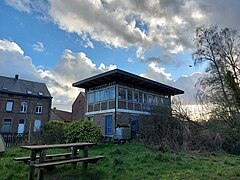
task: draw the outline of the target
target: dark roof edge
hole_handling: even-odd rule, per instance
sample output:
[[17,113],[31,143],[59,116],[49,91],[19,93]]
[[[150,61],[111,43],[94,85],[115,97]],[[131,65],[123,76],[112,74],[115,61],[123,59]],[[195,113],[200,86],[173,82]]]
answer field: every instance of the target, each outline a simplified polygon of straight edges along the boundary
[[171,89],[175,91],[179,92],[179,94],[183,94],[184,92],[184,91],[167,85],[161,83],[147,78],[136,75],[119,69],[115,69],[110,71],[109,71],[96,75],[80,81],[76,82],[72,84],[73,87],[77,87],[79,83],[80,84],[81,84],[95,79],[103,77],[107,75],[110,75],[115,73],[119,73],[132,77],[145,81],[147,81],[151,83],[158,84],[166,88]]
[[74,83],[72,83],[73,88],[74,87],[78,87],[76,86],[80,83],[83,83],[91,80],[95,80],[94,79],[103,77],[107,75],[113,74],[119,71],[119,69],[113,69],[115,70],[111,70],[103,73],[98,74],[82,80]]
[[[27,80],[19,78],[19,79],[16,80],[20,81],[18,80],[23,81],[34,83],[43,84],[47,85],[43,82],[34,81],[30,80]],[[1,76],[0,74],[0,77],[11,79],[15,80],[14,79],[16,78],[7,76]]]

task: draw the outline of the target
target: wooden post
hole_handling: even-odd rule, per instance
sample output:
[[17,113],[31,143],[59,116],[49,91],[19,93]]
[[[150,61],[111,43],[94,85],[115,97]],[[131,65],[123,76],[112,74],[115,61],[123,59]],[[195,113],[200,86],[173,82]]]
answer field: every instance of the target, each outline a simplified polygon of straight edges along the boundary
[[[88,146],[84,146],[83,153],[83,157],[88,157]],[[83,170],[86,170],[88,166],[88,162],[83,162]]]
[[28,178],[29,180],[33,180],[34,179],[33,175],[34,177],[34,168],[33,164],[35,163],[36,157],[36,151],[32,150],[31,153],[30,160],[29,169],[29,173]]
[[[39,163],[41,163],[45,161],[46,157],[46,151],[47,150],[43,149],[40,154],[39,161]],[[39,180],[43,180],[44,176],[44,169],[43,168],[39,168],[38,172],[38,176],[37,179]]]
[[[77,148],[76,147],[72,147],[72,157],[76,157],[77,155]],[[78,163],[74,162],[76,163],[72,163],[73,167],[73,169],[76,169],[76,164]]]

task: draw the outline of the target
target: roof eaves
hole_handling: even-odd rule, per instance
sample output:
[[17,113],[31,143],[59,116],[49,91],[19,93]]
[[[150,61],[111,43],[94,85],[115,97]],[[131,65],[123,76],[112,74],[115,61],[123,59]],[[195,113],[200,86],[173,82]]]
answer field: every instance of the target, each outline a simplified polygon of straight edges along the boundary
[[3,90],[5,91],[1,90],[0,89],[0,93],[7,94],[19,95],[33,97],[46,98],[50,99],[54,98],[50,96],[39,95],[24,93],[15,92],[9,91]]

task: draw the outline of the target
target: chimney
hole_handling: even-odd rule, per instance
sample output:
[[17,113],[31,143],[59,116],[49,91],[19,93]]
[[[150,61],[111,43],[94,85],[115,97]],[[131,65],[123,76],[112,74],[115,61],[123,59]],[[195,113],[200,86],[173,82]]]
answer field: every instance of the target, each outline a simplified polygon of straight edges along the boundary
[[19,75],[16,74],[15,77],[16,81],[17,79],[18,81]]

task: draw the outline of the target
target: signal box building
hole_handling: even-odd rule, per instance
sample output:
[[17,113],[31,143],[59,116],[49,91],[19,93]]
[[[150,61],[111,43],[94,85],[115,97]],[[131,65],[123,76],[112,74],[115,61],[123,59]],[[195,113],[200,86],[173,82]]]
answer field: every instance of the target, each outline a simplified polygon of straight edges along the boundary
[[100,127],[102,128],[102,134],[105,136],[112,137],[115,131],[117,126],[130,126],[133,134],[134,134],[141,130],[142,126],[142,123],[139,118],[142,115],[148,115],[150,110],[155,106],[160,106],[171,107],[171,96],[184,93],[183,91],[149,79],[141,77],[119,69],[115,69],[80,81],[72,84],[74,87],[83,88],[85,89],[85,97],[86,95],[85,108],[86,110],[85,117],[94,122]]

